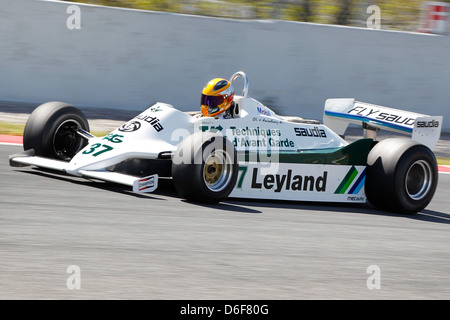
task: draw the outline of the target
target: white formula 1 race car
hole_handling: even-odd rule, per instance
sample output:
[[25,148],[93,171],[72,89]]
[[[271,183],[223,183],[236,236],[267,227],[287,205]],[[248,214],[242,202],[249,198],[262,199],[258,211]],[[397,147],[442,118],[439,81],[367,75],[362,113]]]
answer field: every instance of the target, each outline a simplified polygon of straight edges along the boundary
[[[325,104],[323,124],[315,120],[281,116],[248,95],[248,80],[244,72],[239,71],[230,78],[230,83],[240,77],[244,79],[243,96],[236,95],[232,119],[217,119],[192,112],[183,112],[166,103],[157,103],[104,137],[96,137],[89,133],[89,124],[83,113],[73,106],[59,102],[43,103],[32,112],[24,130],[24,152],[10,156],[10,166],[34,166],[62,171],[71,175],[128,185],[136,192],[152,192],[157,188],[159,179],[172,179],[175,188],[181,197],[191,201],[215,203],[227,198],[268,199],[323,202],[363,203],[368,201],[379,209],[404,213],[415,213],[426,207],[434,195],[438,178],[437,163],[432,150],[440,137],[442,117],[425,115],[359,102],[354,99],[328,99]],[[341,138],[350,123],[356,123],[364,128],[365,137],[350,143]],[[375,141],[376,132],[383,129],[407,134],[411,137],[391,138]]]

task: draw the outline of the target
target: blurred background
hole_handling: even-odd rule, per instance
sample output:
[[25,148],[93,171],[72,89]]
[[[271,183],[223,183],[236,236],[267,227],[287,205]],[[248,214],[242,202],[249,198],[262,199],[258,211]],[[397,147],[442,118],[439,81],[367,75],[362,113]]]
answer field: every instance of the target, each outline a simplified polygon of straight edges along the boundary
[[[184,0],[80,0],[70,2],[79,2],[100,5],[114,6],[138,9],[182,13],[217,17],[243,19],[271,19],[342,25],[360,27],[366,27],[367,17],[367,9],[371,4],[379,7],[381,11],[381,28],[406,31],[417,31],[421,16],[422,0],[300,0]],[[449,0],[440,1],[450,3]]]
[[[118,110],[142,110],[157,101],[169,103],[184,111],[198,110],[201,90],[206,82],[218,76],[229,78],[235,71],[244,70],[250,81],[249,95],[282,115],[295,115],[313,119],[322,119],[324,102],[329,98],[355,98],[360,101],[450,118],[449,100],[450,66],[449,60],[450,40],[448,33],[448,3],[438,7],[434,1],[425,15],[422,7],[426,1],[332,0],[255,0],[251,1],[233,0],[93,0],[69,1],[6,0],[0,8],[0,71],[0,99],[6,101],[37,103],[56,100],[67,102],[80,107],[107,108]],[[369,27],[374,8],[379,9],[381,30]],[[432,18],[427,33],[415,32],[422,28],[427,29],[421,22],[423,17]],[[444,121],[443,129],[450,132],[450,122]],[[241,83],[237,83],[236,90],[242,93]],[[78,15],[78,29],[74,26]],[[441,24],[445,30],[439,33]]]

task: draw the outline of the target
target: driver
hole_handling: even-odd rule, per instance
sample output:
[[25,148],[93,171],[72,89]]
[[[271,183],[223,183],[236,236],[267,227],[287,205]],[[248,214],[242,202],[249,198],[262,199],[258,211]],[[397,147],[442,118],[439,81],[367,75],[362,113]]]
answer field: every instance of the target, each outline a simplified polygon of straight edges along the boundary
[[233,108],[231,108],[234,104],[233,100],[234,96],[234,89],[232,85],[228,80],[221,78],[215,78],[208,82],[205,86],[202,91],[201,100],[201,109],[203,117],[214,117],[217,119],[228,119],[233,118]]

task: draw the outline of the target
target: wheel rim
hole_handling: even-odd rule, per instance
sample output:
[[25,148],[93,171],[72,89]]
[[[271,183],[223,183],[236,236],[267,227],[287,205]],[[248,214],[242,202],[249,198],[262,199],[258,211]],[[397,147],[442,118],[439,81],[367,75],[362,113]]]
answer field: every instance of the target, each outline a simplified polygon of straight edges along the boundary
[[212,152],[208,157],[204,163],[203,168],[203,177],[205,184],[208,188],[210,190],[214,192],[219,192],[227,187],[232,177],[232,171],[231,160],[228,154],[222,150]]
[[432,183],[432,170],[430,165],[426,161],[422,160],[418,160],[410,166],[406,175],[405,182],[406,190],[409,197],[414,200],[420,200],[424,198],[428,193],[431,187]]
[[53,144],[55,155],[59,158],[63,160],[69,160],[73,157],[80,147],[82,142],[76,131],[83,126],[76,120],[71,119],[65,121],[61,123],[55,132],[53,139]]

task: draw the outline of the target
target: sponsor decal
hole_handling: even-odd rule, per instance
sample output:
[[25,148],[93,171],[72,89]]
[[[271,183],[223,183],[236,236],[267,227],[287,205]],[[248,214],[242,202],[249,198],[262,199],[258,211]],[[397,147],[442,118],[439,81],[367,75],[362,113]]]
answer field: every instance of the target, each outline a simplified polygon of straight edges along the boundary
[[122,132],[131,132],[136,131],[141,127],[141,123],[138,121],[131,121],[122,125],[118,130]]
[[326,138],[327,136],[325,130],[321,129],[318,129],[320,128],[316,126],[312,128],[297,127],[295,128],[294,129],[296,136],[313,137],[317,137]]
[[348,196],[347,199],[348,201],[357,202],[364,202],[366,201],[366,197],[362,196]]
[[259,107],[258,105],[257,109],[258,113],[259,113],[266,116],[271,116],[271,115],[270,111],[262,107]]
[[272,190],[275,192],[279,192],[287,190],[300,191],[308,191],[325,192],[326,190],[328,172],[324,171],[322,175],[317,176],[309,175],[294,175],[291,169],[287,170],[287,174],[269,174],[262,177],[258,172],[258,168],[253,168],[251,187],[253,189],[261,189]]
[[304,164],[286,164],[280,163],[275,166],[271,165],[268,166],[258,162],[250,162],[245,164],[241,162],[238,168],[238,175],[235,187],[231,196],[234,197],[265,199],[293,200],[302,201],[326,201],[360,203],[366,202],[366,197],[364,193],[365,170],[366,166],[328,165]]
[[141,191],[152,188],[155,186],[154,178],[153,176],[151,177],[142,179],[138,181],[138,190]]
[[293,141],[286,138],[286,139],[281,140],[272,138],[273,137],[259,139],[244,137],[234,137],[233,142],[235,147],[269,147],[267,146],[274,147],[287,147],[294,148],[295,146],[294,142]]
[[234,137],[233,142],[235,147],[285,147],[294,148],[295,146],[295,142],[287,138],[285,139],[280,139],[281,133],[281,129],[274,129],[255,127],[257,128],[251,128],[247,127],[243,128],[230,127],[231,132]]
[[345,176],[341,183],[340,184],[337,188],[334,193],[337,194],[345,194],[346,192],[349,194],[358,194],[364,185],[365,181],[366,173],[366,169],[363,170],[363,171],[356,180],[354,184],[353,184],[351,188],[350,186],[358,175],[358,172],[354,165],[352,166]]
[[148,123],[153,126],[154,129],[158,132],[162,131],[164,129],[160,122],[160,120],[156,117],[151,116],[143,114],[141,114],[137,116],[136,119],[144,121]]
[[348,111],[348,114],[352,114],[377,120],[384,121],[400,125],[411,126],[414,124],[415,118],[407,117],[409,116],[404,116],[389,112],[385,112],[381,109],[374,108],[356,105],[352,109]]
[[417,126],[418,128],[433,127],[439,127],[440,124],[439,121],[435,120],[430,120],[432,121],[419,121],[417,122]]
[[162,106],[157,105],[157,106],[150,107],[149,110],[151,112],[159,112],[164,110],[160,107]]
[[281,136],[281,130],[279,129],[262,129],[258,127],[254,128],[249,128],[248,126],[244,128],[229,127],[232,131],[232,134],[236,136],[260,136],[264,137],[269,136]]
[[258,117],[253,117],[252,120],[254,122],[264,122],[274,124],[278,124],[282,123],[282,121],[273,119],[274,118]]
[[276,120],[269,118],[259,118],[258,121],[263,122],[264,122],[275,124],[279,124],[283,122],[281,121]]
[[221,132],[223,129],[224,128],[220,125],[215,127],[215,126],[208,127],[210,126],[206,125],[204,126],[200,126],[200,130],[203,132],[209,131],[212,132]]
[[123,140],[119,138],[123,138],[125,136],[117,134],[109,133],[109,134],[105,136],[102,140],[106,140],[111,142],[114,143],[119,143],[123,142]]

